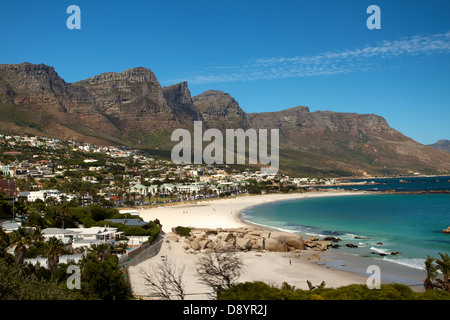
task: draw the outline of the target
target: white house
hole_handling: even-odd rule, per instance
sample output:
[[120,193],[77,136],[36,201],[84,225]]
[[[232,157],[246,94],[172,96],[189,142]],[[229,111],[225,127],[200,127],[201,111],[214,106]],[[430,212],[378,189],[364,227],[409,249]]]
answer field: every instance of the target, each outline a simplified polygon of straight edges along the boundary
[[11,176],[13,175],[13,171],[11,167],[9,165],[5,165],[0,163],[0,170],[4,176]]
[[42,234],[46,241],[53,237],[60,240],[64,245],[66,249],[69,249],[71,246],[75,237],[76,237],[76,232],[67,229],[53,228],[47,228],[42,230]]
[[1,223],[1,226],[5,232],[6,233],[11,233],[17,230],[22,227],[22,223],[20,222],[12,222],[6,221]]
[[193,192],[197,193],[197,194],[205,187],[202,185],[195,184],[192,184],[188,185],[178,185],[177,187],[177,191],[180,193],[186,192],[188,194],[193,194]]
[[65,201],[70,201],[77,197],[74,195],[69,195],[62,193],[58,190],[54,189],[50,189],[48,190],[30,191],[22,194],[25,195],[26,193],[27,199],[29,202],[33,202],[39,199],[43,201],[47,201],[45,200],[49,198],[53,198],[60,203],[62,199],[65,199]]
[[129,189],[128,190],[129,193],[136,193],[143,196],[147,196],[149,188],[139,183],[138,183],[131,185]]
[[115,241],[115,239],[123,234],[123,232],[117,232],[117,228],[105,227],[96,227],[84,228],[66,229],[72,231],[76,234],[75,239],[76,240],[82,239],[87,240],[99,240],[103,243],[109,243],[113,244]]
[[52,197],[56,199],[58,201],[60,201],[60,194],[59,190],[54,189],[50,189],[48,190],[30,191],[27,197],[28,202],[33,202],[39,199],[43,201],[44,201],[48,198]]
[[70,238],[74,239],[77,233],[69,229],[53,228],[47,228],[42,230],[42,234],[46,241],[52,237],[54,237],[61,240],[64,238]]

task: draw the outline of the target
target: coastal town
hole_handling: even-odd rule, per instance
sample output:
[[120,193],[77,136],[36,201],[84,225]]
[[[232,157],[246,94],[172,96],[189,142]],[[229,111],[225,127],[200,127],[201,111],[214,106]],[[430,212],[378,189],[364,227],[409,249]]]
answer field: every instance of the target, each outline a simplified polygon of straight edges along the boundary
[[[216,165],[175,165],[169,160],[124,146],[100,146],[74,141],[27,135],[0,135],[0,245],[0,271],[4,282],[30,284],[26,292],[6,284],[8,296],[21,299],[154,299],[149,293],[143,272],[151,272],[160,266],[151,265],[160,262],[165,263],[169,255],[176,262],[183,262],[187,269],[186,290],[204,294],[193,299],[208,299],[210,288],[198,284],[196,255],[200,253],[214,254],[215,250],[233,252],[243,258],[247,267],[254,271],[241,276],[241,281],[258,281],[270,271],[272,282],[289,283],[306,290],[306,285],[325,283],[334,288],[355,284],[365,284],[366,278],[356,274],[320,268],[321,256],[329,248],[339,247],[334,237],[316,238],[305,238],[284,232],[269,231],[243,221],[239,215],[242,210],[268,202],[328,196],[343,196],[356,194],[353,190],[335,190],[350,182],[345,180],[304,177],[291,177],[282,173],[271,175],[262,173],[255,167]],[[70,291],[68,276],[71,267],[83,269],[80,291]],[[295,269],[285,274],[275,271],[286,262]],[[40,291],[34,281],[45,281],[48,291]]]
[[[26,135],[0,135],[0,200],[2,204],[0,214],[2,231],[8,234],[17,233],[24,230],[29,234],[38,229],[41,233],[41,240],[48,241],[54,237],[65,251],[58,259],[62,263],[70,259],[78,262],[83,254],[102,245],[109,245],[118,257],[125,261],[132,251],[156,240],[161,228],[157,219],[144,221],[143,209],[162,207],[179,203],[194,203],[204,200],[225,198],[248,194],[284,193],[303,192],[317,185],[329,185],[337,183],[334,179],[294,178],[279,173],[275,175],[264,174],[253,168],[238,169],[234,166],[184,165],[175,165],[169,160],[161,159],[128,147],[108,146],[97,146],[72,140],[65,141],[46,137]],[[49,267],[47,259],[39,253],[29,249],[27,254],[21,258],[21,263],[31,263]],[[76,210],[81,210],[83,217],[74,217]],[[14,256],[13,245],[8,250]]]
[[[175,165],[169,160],[158,159],[135,149],[114,146],[102,147],[70,140],[66,141],[45,137],[0,135],[0,146],[2,153],[0,160],[0,172],[2,179],[0,190],[8,196],[32,202],[37,200],[63,202],[78,201],[80,205],[99,204],[103,201],[109,201],[114,207],[135,206],[234,195],[242,193],[255,193],[279,191],[290,191],[318,185],[333,185],[339,183],[333,179],[305,178],[298,177],[292,178],[283,174],[269,175],[250,168],[238,169],[234,166],[184,165]],[[81,188],[74,188],[78,183]]]

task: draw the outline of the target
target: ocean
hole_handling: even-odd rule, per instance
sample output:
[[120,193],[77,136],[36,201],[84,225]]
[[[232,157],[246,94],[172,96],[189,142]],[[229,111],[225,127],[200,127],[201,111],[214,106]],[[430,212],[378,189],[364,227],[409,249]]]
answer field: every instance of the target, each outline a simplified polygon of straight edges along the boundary
[[[445,234],[441,231],[450,226],[450,194],[440,194],[435,192],[450,190],[450,176],[446,177],[386,179],[374,179],[376,184],[371,183],[354,186],[346,186],[345,189],[352,189],[376,191],[388,190],[405,191],[433,191],[433,193],[415,194],[358,194],[347,196],[322,197],[283,201],[261,205],[244,210],[242,218],[252,223],[291,232],[302,234],[305,238],[331,236],[341,239],[339,249],[330,249],[329,252],[341,252],[340,259],[347,260],[344,255],[363,258],[368,263],[376,264],[382,262],[386,265],[393,264],[411,269],[423,271],[424,261],[428,255],[439,259],[439,253],[450,253],[450,234]],[[398,273],[403,274],[406,269],[397,269]],[[345,244],[352,244],[358,247],[349,248]],[[399,254],[391,255],[396,250]],[[341,263],[345,266],[348,261]]]

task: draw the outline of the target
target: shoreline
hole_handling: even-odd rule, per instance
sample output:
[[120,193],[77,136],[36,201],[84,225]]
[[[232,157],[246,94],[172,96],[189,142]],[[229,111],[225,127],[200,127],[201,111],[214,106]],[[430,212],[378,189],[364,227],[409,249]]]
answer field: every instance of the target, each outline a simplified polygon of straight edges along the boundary
[[163,205],[150,208],[144,208],[140,210],[140,217],[147,221],[157,219],[161,222],[164,233],[170,233],[174,227],[181,226],[185,227],[206,228],[234,228],[250,226],[256,226],[264,229],[270,227],[256,225],[246,220],[242,219],[242,211],[250,208],[269,203],[283,201],[296,200],[306,198],[330,196],[342,196],[359,195],[378,194],[377,192],[367,191],[337,190],[331,189],[330,190],[312,191],[300,193],[276,194],[248,195],[241,195],[234,197],[203,200],[196,203],[182,203]]
[[[238,218],[242,210],[257,205],[278,201],[299,199],[313,196],[348,195],[358,194],[354,192],[330,191],[332,192],[315,192],[287,194],[252,195],[233,198],[216,199],[195,204],[185,204],[141,210],[141,217],[146,221],[159,219],[162,225],[162,229],[166,234],[161,250],[157,256],[146,260],[135,266],[129,267],[129,279],[134,294],[138,297],[145,299],[148,292],[140,270],[149,272],[165,258],[174,261],[179,265],[183,264],[185,268],[184,274],[186,291],[190,293],[187,299],[208,299],[208,288],[198,282],[195,262],[198,254],[187,254],[183,248],[185,243],[172,241],[168,239],[174,227],[178,226],[215,229],[222,228],[247,228],[251,226]],[[299,288],[308,289],[306,279],[315,284],[319,284],[324,280],[329,287],[338,287],[353,284],[365,284],[368,277],[345,271],[332,269],[326,266],[318,265],[316,261],[308,259],[315,251],[309,249],[301,251],[301,254],[288,252],[260,252],[250,251],[237,253],[243,258],[245,270],[237,282],[256,281],[262,281],[272,285],[281,286],[284,281]]]
[[[216,229],[223,228],[257,228],[262,230],[275,231],[280,229],[254,224],[242,218],[244,210],[261,205],[274,202],[304,199],[314,197],[379,194],[379,192],[339,190],[330,190],[326,191],[314,191],[302,193],[280,194],[246,195],[230,198],[206,200],[192,204],[181,204],[142,209],[139,215],[146,221],[158,219],[162,225],[162,230],[166,235],[160,254],[141,263],[129,269],[130,279],[134,293],[141,297],[145,296],[145,285],[140,275],[140,270],[150,270],[162,260],[158,257],[172,258],[177,262],[185,264],[186,283],[187,291],[196,292],[204,292],[208,289],[198,283],[195,271],[195,259],[198,254],[188,254],[181,248],[186,244],[168,240],[168,236],[172,233],[172,228],[179,226],[187,227]],[[246,267],[246,272],[239,278],[238,282],[252,281],[263,281],[271,285],[281,286],[283,281],[302,289],[307,289],[306,280],[310,280],[314,284],[318,284],[322,281],[326,282],[327,287],[338,287],[353,284],[365,284],[371,274],[365,273],[367,269],[367,263],[380,265],[386,273],[382,272],[381,283],[389,283],[393,282],[410,284],[413,290],[420,291],[419,283],[423,283],[424,276],[420,270],[408,270],[412,268],[373,258],[369,259],[340,252],[336,249],[330,248],[320,253],[311,249],[302,250],[301,253],[256,251],[240,252]],[[208,299],[206,294],[192,295],[191,299]],[[315,253],[321,257],[318,261],[309,258]],[[304,240],[309,240],[308,236],[300,233]]]
[[[366,273],[367,268],[372,265],[379,265],[382,272],[381,275],[381,283],[385,284],[394,282],[407,285],[414,291],[424,291],[423,282],[426,277],[425,271],[408,266],[385,260],[381,257],[374,256],[368,257],[337,249],[330,248],[320,253],[321,259],[317,264],[336,270],[347,272],[357,275],[367,277],[371,274]],[[404,194],[420,194],[422,193],[393,192],[383,192],[362,190],[360,191],[353,191],[353,193],[348,193],[349,190],[340,189],[342,194],[337,193],[328,194],[329,191],[316,191],[325,194],[322,196],[357,195]],[[243,218],[244,210],[263,205],[262,203],[244,208],[239,212],[239,217],[242,222],[250,227],[254,227],[269,231],[293,232],[283,229],[254,223]],[[304,240],[307,240],[310,235],[300,232],[295,232],[301,235]],[[299,200],[297,199],[278,200],[277,202],[293,200]]]

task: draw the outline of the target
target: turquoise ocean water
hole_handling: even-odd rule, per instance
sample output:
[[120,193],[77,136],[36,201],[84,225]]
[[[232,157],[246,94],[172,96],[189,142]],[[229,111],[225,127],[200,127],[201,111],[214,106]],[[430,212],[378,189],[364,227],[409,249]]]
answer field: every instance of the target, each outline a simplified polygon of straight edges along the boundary
[[[380,259],[411,268],[423,270],[424,262],[428,254],[438,259],[438,252],[450,253],[450,234],[444,234],[441,230],[450,226],[450,194],[436,194],[382,194],[339,196],[312,198],[276,202],[245,209],[242,218],[252,223],[279,229],[286,231],[299,233],[305,236],[333,236],[343,240],[338,242],[340,248],[332,250],[367,258]],[[427,186],[437,191],[435,184],[445,181],[441,186],[442,190],[447,190],[450,177],[440,177],[438,183],[435,178],[426,180],[420,185],[423,189]],[[398,179],[385,180],[388,189],[393,190],[398,183]],[[344,245],[348,243],[355,244],[358,248],[349,248]],[[394,251],[402,253],[397,255],[390,255]],[[400,188],[404,188],[403,182]]]

